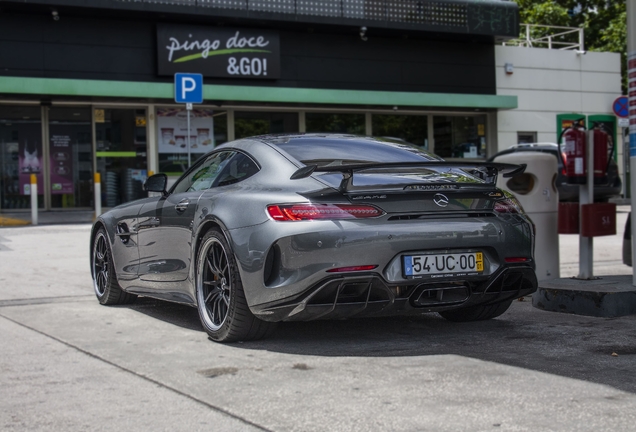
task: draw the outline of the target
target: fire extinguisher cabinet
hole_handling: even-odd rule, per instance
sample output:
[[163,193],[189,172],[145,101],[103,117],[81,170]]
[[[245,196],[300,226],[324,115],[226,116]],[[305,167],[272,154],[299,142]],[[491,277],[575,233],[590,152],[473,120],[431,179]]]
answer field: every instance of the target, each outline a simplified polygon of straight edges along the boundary
[[495,158],[494,162],[517,164],[526,164],[527,168],[523,174],[510,178],[498,177],[497,186],[510,192],[516,197],[534,223],[536,231],[535,238],[535,251],[536,273],[539,281],[560,278],[558,222],[558,207],[559,201],[556,181],[558,165],[557,160],[553,155],[536,152],[516,152]]

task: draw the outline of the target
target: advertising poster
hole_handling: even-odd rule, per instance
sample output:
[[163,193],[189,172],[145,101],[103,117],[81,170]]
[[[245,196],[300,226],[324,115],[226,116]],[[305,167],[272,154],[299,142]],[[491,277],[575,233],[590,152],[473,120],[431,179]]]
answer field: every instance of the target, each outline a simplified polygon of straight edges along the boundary
[[71,142],[71,137],[67,135],[58,134],[60,135],[51,135],[50,140],[50,150],[51,154],[50,161],[50,168],[51,194],[74,194],[73,173],[73,164]]
[[43,152],[41,143],[33,139],[25,138],[19,141],[18,152],[19,177],[20,191],[20,195],[30,195],[30,178],[31,174],[36,174],[38,185],[38,195],[44,194],[42,171],[43,160],[42,155]]
[[[159,136],[158,152],[161,154],[182,154],[187,155],[188,151],[187,144],[188,129],[187,126],[187,110],[179,108],[166,108],[157,110],[157,120]],[[213,149],[215,145],[214,140],[213,110],[193,109],[190,114],[190,149],[191,153],[206,153]]]

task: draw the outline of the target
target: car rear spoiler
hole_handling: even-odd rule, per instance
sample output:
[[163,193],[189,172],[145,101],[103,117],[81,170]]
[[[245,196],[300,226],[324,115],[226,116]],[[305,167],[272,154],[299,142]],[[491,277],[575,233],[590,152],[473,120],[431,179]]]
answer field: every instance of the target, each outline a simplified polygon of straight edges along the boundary
[[490,184],[496,184],[498,173],[502,172],[504,177],[509,178],[521,174],[525,171],[527,164],[521,164],[517,165],[513,164],[484,162],[457,162],[435,161],[427,161],[423,162],[398,162],[355,164],[335,166],[329,166],[307,165],[298,169],[290,178],[292,180],[300,179],[308,177],[316,172],[340,172],[344,176],[339,188],[342,192],[349,190],[353,180],[353,174],[360,171],[372,169],[397,168],[411,168],[460,169],[465,170],[470,174],[478,177]]

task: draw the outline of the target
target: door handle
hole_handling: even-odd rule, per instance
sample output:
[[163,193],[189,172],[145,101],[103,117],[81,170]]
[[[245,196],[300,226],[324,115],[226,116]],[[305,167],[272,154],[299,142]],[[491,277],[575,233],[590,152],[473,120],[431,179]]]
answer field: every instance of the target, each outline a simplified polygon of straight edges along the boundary
[[189,204],[189,198],[188,200],[187,198],[182,200],[177,204],[175,206],[176,211],[179,213],[186,211]]

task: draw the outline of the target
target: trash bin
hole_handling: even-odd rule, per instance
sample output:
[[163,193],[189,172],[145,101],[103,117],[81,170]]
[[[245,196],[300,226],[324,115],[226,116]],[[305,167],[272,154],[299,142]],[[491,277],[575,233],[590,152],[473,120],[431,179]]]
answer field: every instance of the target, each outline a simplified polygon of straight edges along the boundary
[[500,156],[494,159],[494,162],[517,164],[526,164],[527,168],[523,174],[510,178],[498,177],[497,186],[514,194],[535,225],[535,251],[536,273],[539,281],[560,278],[558,222],[558,211],[559,201],[556,183],[558,164],[554,155],[535,152],[517,152]]

